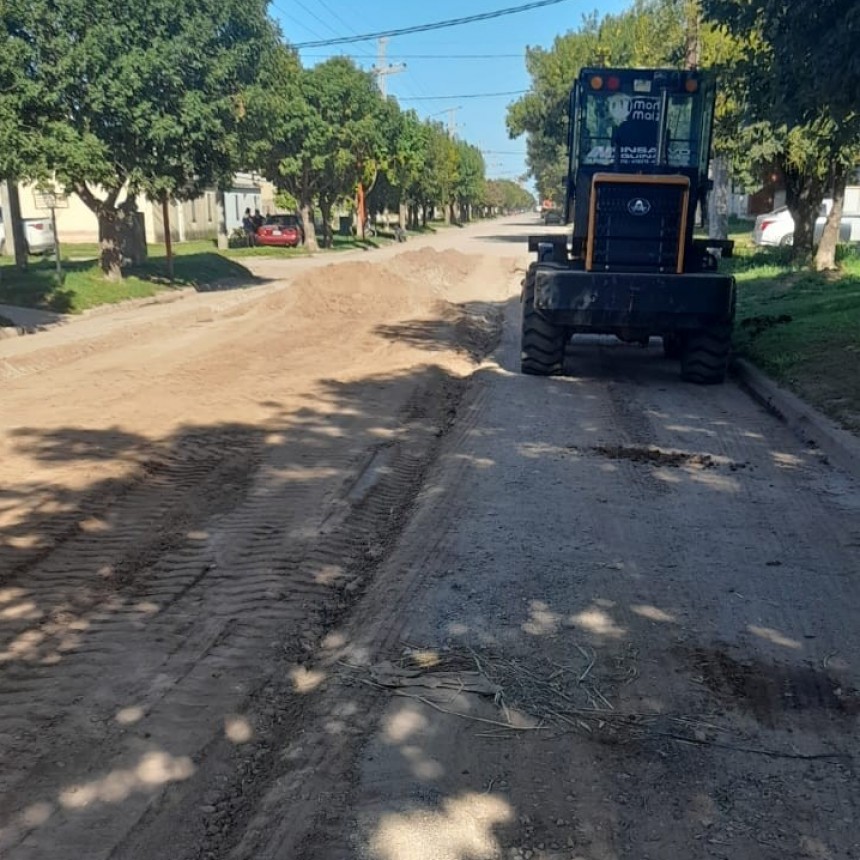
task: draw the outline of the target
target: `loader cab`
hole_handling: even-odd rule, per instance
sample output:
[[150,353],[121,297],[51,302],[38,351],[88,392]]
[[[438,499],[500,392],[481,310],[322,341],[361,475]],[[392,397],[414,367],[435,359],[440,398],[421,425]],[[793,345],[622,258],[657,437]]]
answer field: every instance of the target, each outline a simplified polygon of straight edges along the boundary
[[[661,271],[670,265],[676,272],[684,271],[684,247],[691,245],[695,208],[709,188],[708,168],[715,95],[714,79],[706,73],[695,71],[587,68],[582,70],[570,94],[569,163],[564,214],[567,222],[573,224],[572,240],[574,255],[594,263],[595,197],[603,195],[599,216],[619,209],[615,223],[628,216],[633,229],[649,224],[654,228],[643,232],[642,254],[636,255],[634,230],[630,237],[634,244],[626,260],[618,242],[611,263]],[[656,254],[657,229],[664,239],[673,241],[678,253]],[[665,216],[659,225],[653,220],[661,213]]]

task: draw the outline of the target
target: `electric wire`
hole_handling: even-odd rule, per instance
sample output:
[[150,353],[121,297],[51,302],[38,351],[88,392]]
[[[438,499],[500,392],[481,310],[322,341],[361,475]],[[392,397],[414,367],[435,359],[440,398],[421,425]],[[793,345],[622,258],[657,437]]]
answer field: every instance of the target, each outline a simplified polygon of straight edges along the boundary
[[332,39],[323,39],[292,44],[294,48],[299,49],[353,43],[384,37],[391,37],[424,32],[463,25],[497,18],[559,4],[568,0],[537,0],[533,2],[514,7],[508,7],[490,12],[424,24]]

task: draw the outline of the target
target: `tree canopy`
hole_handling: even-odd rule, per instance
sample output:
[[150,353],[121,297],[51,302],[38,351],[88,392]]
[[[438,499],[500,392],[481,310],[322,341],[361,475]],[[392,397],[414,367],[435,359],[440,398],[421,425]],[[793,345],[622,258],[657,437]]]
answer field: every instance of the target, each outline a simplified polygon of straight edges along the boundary
[[313,210],[320,208],[329,241],[332,208],[367,190],[383,204],[406,208],[414,227],[419,214],[439,206],[450,217],[457,205],[462,218],[484,198],[485,168],[480,150],[449,135],[441,124],[425,121],[380,94],[371,75],[341,56],[305,69],[267,14],[267,0],[149,0],[118,9],[106,0],[5,0],[0,10],[5,26],[0,40],[0,175],[18,180],[52,181],[79,195],[98,217],[104,271],[117,278],[123,261],[123,235],[133,224],[138,194],[157,201],[194,198],[206,187],[225,187],[238,169],[258,171],[276,184],[283,198],[295,200],[302,210],[310,246],[315,246]]
[[109,0],[9,0],[2,6],[5,39],[0,78],[13,84],[0,92],[1,137],[5,138],[0,162],[7,176],[29,179],[51,177],[78,194],[99,217],[104,268],[116,274],[120,265],[116,224],[121,215],[134,209],[134,197],[142,192],[154,199],[195,196],[202,187],[225,181],[237,164],[237,122],[241,115],[244,90],[254,82],[277,42],[277,33],[266,13],[266,0],[153,0],[124,5],[121,15]]
[[[796,259],[808,258],[813,249],[813,227],[823,196],[829,192],[838,198],[843,195],[849,171],[860,155],[860,65],[856,56],[856,40],[860,32],[860,10],[854,0],[798,0],[789,5],[777,0],[704,0],[705,15],[741,47],[723,69],[726,86],[738,108],[739,130],[737,137],[754,163],[776,165],[785,179],[787,204],[795,221],[794,250]],[[839,210],[829,227],[832,237],[821,243],[817,263],[822,269],[835,266],[835,244]]]

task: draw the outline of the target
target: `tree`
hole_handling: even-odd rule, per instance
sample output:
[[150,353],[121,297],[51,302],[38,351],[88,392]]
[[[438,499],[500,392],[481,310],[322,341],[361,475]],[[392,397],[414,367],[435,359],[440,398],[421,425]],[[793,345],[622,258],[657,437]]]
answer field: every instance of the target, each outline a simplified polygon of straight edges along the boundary
[[[813,249],[813,228],[824,192],[830,189],[838,203],[843,198],[848,169],[860,152],[860,63],[856,55],[856,35],[860,26],[860,11],[854,0],[798,0],[788,6],[779,0],[704,0],[705,14],[746,46],[743,55],[735,65],[734,87],[745,114],[745,136],[770,155],[783,172],[786,185],[786,201],[794,220],[794,255],[797,260],[808,258]],[[832,213],[815,262],[820,269],[834,267],[838,213]]]
[[631,8],[617,15],[607,15],[601,18],[595,13],[585,17],[579,30],[556,37],[550,49],[528,48],[526,52],[526,67],[532,79],[530,91],[509,106],[507,117],[508,132],[512,139],[527,134],[527,161],[531,174],[535,177],[540,197],[561,204],[568,169],[566,139],[569,95],[571,87],[581,68],[589,66],[642,66],[681,65],[685,51],[685,10],[688,0],[637,0]]
[[534,208],[536,202],[532,194],[514,181],[506,179],[488,179],[486,183],[484,203],[494,214],[507,214],[514,211],[523,210],[530,210]]
[[459,156],[456,144],[441,123],[428,122],[430,137],[424,174],[422,178],[423,203],[426,217],[427,207],[438,205],[442,207],[444,220],[449,223],[452,219],[452,209],[455,199],[456,186],[458,179]]
[[470,220],[471,214],[471,208],[483,198],[485,178],[485,162],[480,150],[464,141],[456,141],[458,168],[454,191],[458,203],[460,220],[464,222]]
[[0,123],[18,122],[12,138],[22,146],[22,156],[8,167],[20,178],[55,177],[67,190],[76,192],[99,219],[102,268],[109,277],[121,277],[123,231],[134,217],[137,194],[144,193],[153,199],[195,196],[204,186],[225,182],[237,165],[237,126],[242,114],[243,91],[255,81],[259,67],[275,46],[278,36],[266,13],[266,0],[152,0],[124,5],[121,15],[109,0],[7,0],[2,10],[7,36],[4,69],[12,61],[24,70],[13,74],[25,87],[20,91],[0,93]]
[[418,223],[417,208],[420,202],[420,182],[427,159],[430,135],[429,127],[420,121],[416,113],[411,110],[397,115],[396,122],[392,122],[388,128],[389,147],[392,154],[388,179],[394,192],[392,204],[398,208],[400,225],[417,229]]
[[320,205],[326,244],[331,242],[331,220],[333,208],[337,203],[352,197],[359,182],[364,186],[372,186],[388,155],[383,129],[386,107],[369,74],[357,68],[352,61],[342,57],[333,58],[310,69],[300,69],[293,53],[285,47],[280,53],[278,65],[286,85],[284,92],[267,92],[264,87],[255,89],[250,107],[252,118],[249,127],[256,134],[256,142],[249,144],[251,158],[274,182],[298,201],[306,231],[306,242],[311,251],[318,248],[314,226],[314,206]]

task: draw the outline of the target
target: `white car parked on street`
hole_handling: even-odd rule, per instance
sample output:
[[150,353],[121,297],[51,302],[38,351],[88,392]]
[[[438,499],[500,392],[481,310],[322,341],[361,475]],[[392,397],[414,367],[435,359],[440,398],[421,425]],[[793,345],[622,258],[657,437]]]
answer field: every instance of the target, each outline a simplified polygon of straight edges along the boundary
[[[23,219],[26,245],[28,254],[40,254],[53,251],[55,244],[54,232],[50,217]],[[0,254],[6,254],[6,235],[2,212],[0,210]]]
[[[794,224],[792,216],[787,207],[783,206],[756,218],[753,233],[753,241],[756,246],[792,246],[794,237]],[[843,213],[840,225],[839,243],[860,242],[860,214],[846,209]],[[819,214],[814,226],[814,243],[818,243],[821,237],[827,216],[832,208],[832,199],[826,198],[822,203]]]

